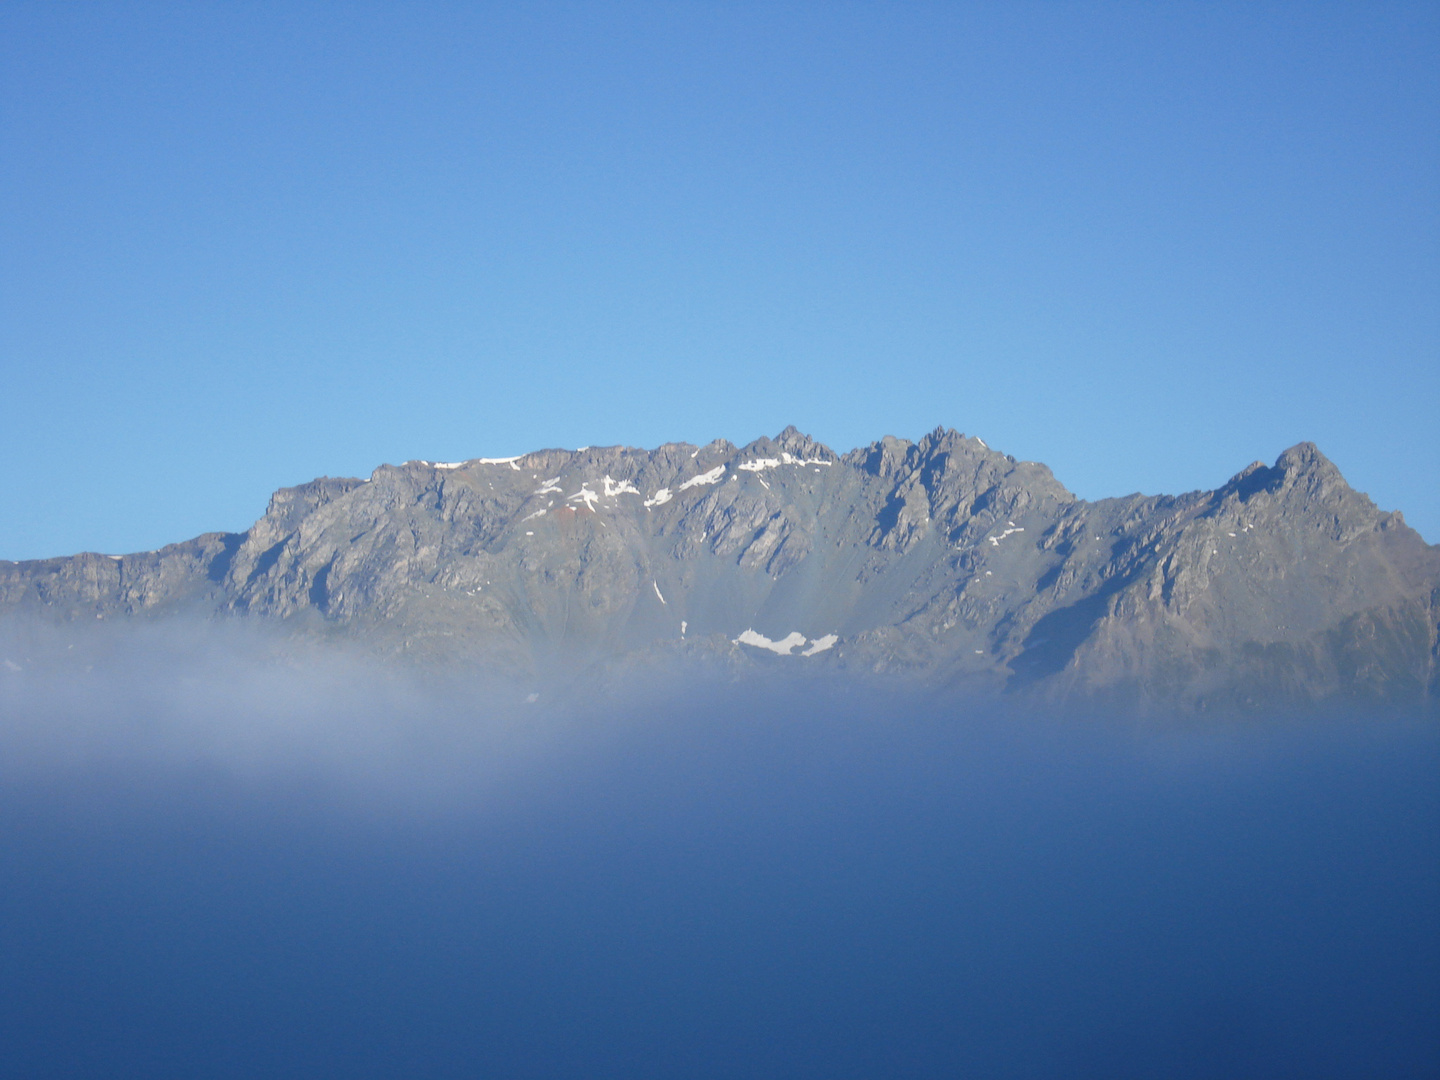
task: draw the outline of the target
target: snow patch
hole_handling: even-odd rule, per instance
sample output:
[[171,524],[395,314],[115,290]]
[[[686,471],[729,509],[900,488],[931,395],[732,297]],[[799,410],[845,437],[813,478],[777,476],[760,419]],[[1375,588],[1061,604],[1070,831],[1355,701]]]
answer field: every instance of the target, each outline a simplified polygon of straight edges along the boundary
[[681,484],[677,490],[682,491],[698,486],[718,483],[726,470],[726,466],[722,464],[704,473],[700,474]]
[[600,494],[589,490],[588,486],[588,482],[583,482],[580,490],[569,497],[567,501],[576,501],[583,502],[585,506],[593,512],[595,505],[600,500]]
[[752,629],[747,629],[731,642],[735,644],[743,644],[772,651],[779,655],[789,656],[794,648],[805,644],[807,639],[797,632],[792,632],[779,641],[774,641]]
[[818,458],[798,458],[787,452],[782,452],[779,458],[759,458],[741,463],[738,467],[742,470],[758,473],[768,469],[778,468],[782,465],[809,466],[817,465],[824,466],[831,466],[833,462]]
[[652,580],[652,586],[656,594],[662,605],[666,605],[666,601],[658,587],[658,582]]
[[1024,527],[1014,527],[1013,522],[1009,522],[1010,527],[1004,530],[997,536],[992,536],[987,538],[992,545],[998,547],[1000,541],[1012,534],[1025,531]]
[[539,517],[546,513],[546,509],[542,508],[522,518],[522,523]]
[[832,648],[838,641],[838,635],[832,634],[826,634],[819,638],[813,640],[808,648],[799,655],[804,656],[812,656]]
[[608,499],[625,493],[640,495],[638,490],[629,480],[615,481],[607,474],[603,477],[604,496]]
[[688,621],[682,620],[680,625],[681,629],[681,633],[682,637],[686,634],[688,626]]
[[[747,645],[768,650],[783,656],[793,655],[793,650],[806,644],[807,639],[801,634],[793,631],[777,642],[750,628],[741,633],[732,643],[738,645]],[[839,640],[836,634],[827,634],[812,641],[808,649],[798,655],[805,656],[812,656],[832,648]]]
[[545,480],[542,486],[533,493],[536,495],[542,495],[554,492],[561,492],[562,489],[559,483],[560,477]]
[[674,497],[668,488],[662,488],[657,491],[653,497],[644,501],[643,505],[647,508],[664,504],[670,501]]

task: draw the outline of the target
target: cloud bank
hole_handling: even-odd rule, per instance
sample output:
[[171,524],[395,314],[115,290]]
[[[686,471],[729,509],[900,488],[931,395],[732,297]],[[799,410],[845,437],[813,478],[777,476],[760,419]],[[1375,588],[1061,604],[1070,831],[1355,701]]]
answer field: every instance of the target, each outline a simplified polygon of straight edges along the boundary
[[526,703],[518,689],[458,676],[390,671],[323,645],[304,649],[223,629],[77,637],[9,627],[0,702],[0,1076],[274,1075],[583,1076],[1396,1077],[1434,1075],[1440,1002],[1440,742],[1432,725],[1370,719],[1141,725],[1102,716],[1038,716],[887,694],[868,686],[742,686],[690,672],[628,699]]

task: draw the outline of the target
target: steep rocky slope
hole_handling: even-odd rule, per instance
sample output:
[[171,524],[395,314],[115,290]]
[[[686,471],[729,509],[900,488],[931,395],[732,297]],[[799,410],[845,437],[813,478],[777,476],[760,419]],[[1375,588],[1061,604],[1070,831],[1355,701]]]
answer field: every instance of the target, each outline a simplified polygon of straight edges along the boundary
[[1043,465],[1017,461],[955,431],[936,430],[916,443],[889,438],[841,456],[792,429],[752,444],[540,451],[515,458],[381,466],[367,480],[326,478],[275,493],[264,516],[245,534],[210,534],[151,553],[0,563],[0,611],[69,620],[242,616],[302,634],[350,638],[381,654],[499,668],[524,680],[617,677],[684,658],[803,671],[843,670],[916,680],[934,687],[1197,708],[1256,707],[1347,699],[1429,707],[1438,699],[1437,626],[1440,622],[1440,550],[1359,494],[1310,443],[1287,450],[1272,467],[1256,463],[1213,492],[1082,501],[1066,490]]

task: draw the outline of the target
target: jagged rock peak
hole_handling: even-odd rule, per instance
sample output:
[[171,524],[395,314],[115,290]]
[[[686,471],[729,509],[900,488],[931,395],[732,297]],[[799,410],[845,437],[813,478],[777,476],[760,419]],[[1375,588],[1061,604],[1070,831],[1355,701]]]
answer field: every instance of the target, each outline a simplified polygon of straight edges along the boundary
[[368,480],[324,478],[276,492],[265,515],[243,534],[205,536],[153,553],[0,564],[0,609],[80,622],[181,612],[265,619],[305,634],[343,635],[387,655],[489,665],[533,682],[564,656],[563,678],[578,678],[593,665],[705,658],[737,667],[779,655],[817,667],[920,678],[941,685],[1056,695],[1102,693],[1202,708],[1338,698],[1440,703],[1440,552],[1352,489],[1313,444],[1299,443],[1269,465],[1256,462],[1215,491],[1084,501],[1067,491],[1042,463],[1019,461],[951,428],[938,427],[915,441],[888,436],[842,456],[793,426],[751,442],[540,450],[514,457],[381,465]]
[[1313,498],[1340,498],[1351,497],[1369,500],[1351,488],[1337,467],[1311,442],[1306,441],[1284,450],[1272,467],[1258,460],[1236,475],[1220,490],[1221,494],[1232,492],[1238,494],[1242,501],[1247,501],[1259,492],[1267,492],[1281,499],[1294,490]]
[[1339,470],[1319,449],[1314,443],[1306,441],[1295,445],[1283,452],[1277,460],[1275,468],[1284,476],[1287,484],[1298,483],[1303,479],[1310,483],[1331,486],[1337,485],[1348,489],[1348,485]]
[[826,461],[839,461],[839,456],[831,448],[817,441],[807,434],[801,432],[793,425],[789,425],[774,438],[760,437],[741,449],[743,453],[760,457],[788,454],[797,459],[814,459]]

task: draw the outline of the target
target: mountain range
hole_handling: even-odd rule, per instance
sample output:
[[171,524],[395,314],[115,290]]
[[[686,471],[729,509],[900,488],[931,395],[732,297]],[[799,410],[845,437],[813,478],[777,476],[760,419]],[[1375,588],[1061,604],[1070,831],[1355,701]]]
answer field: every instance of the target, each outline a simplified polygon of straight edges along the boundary
[[937,429],[915,442],[889,437],[841,455],[792,428],[740,448],[728,442],[538,451],[516,457],[383,465],[366,478],[324,478],[275,492],[265,513],[246,533],[210,533],[151,552],[0,562],[0,616],[61,623],[237,618],[308,638],[339,639],[384,657],[422,664],[471,666],[538,686],[625,679],[691,662],[732,671],[893,679],[951,693],[1101,701],[1186,710],[1265,709],[1333,702],[1434,709],[1440,695],[1440,550],[1351,486],[1313,444],[1289,448],[1271,465],[1255,462],[1212,491],[1088,500],[1076,498],[1041,464],[1016,460],[954,430]]

